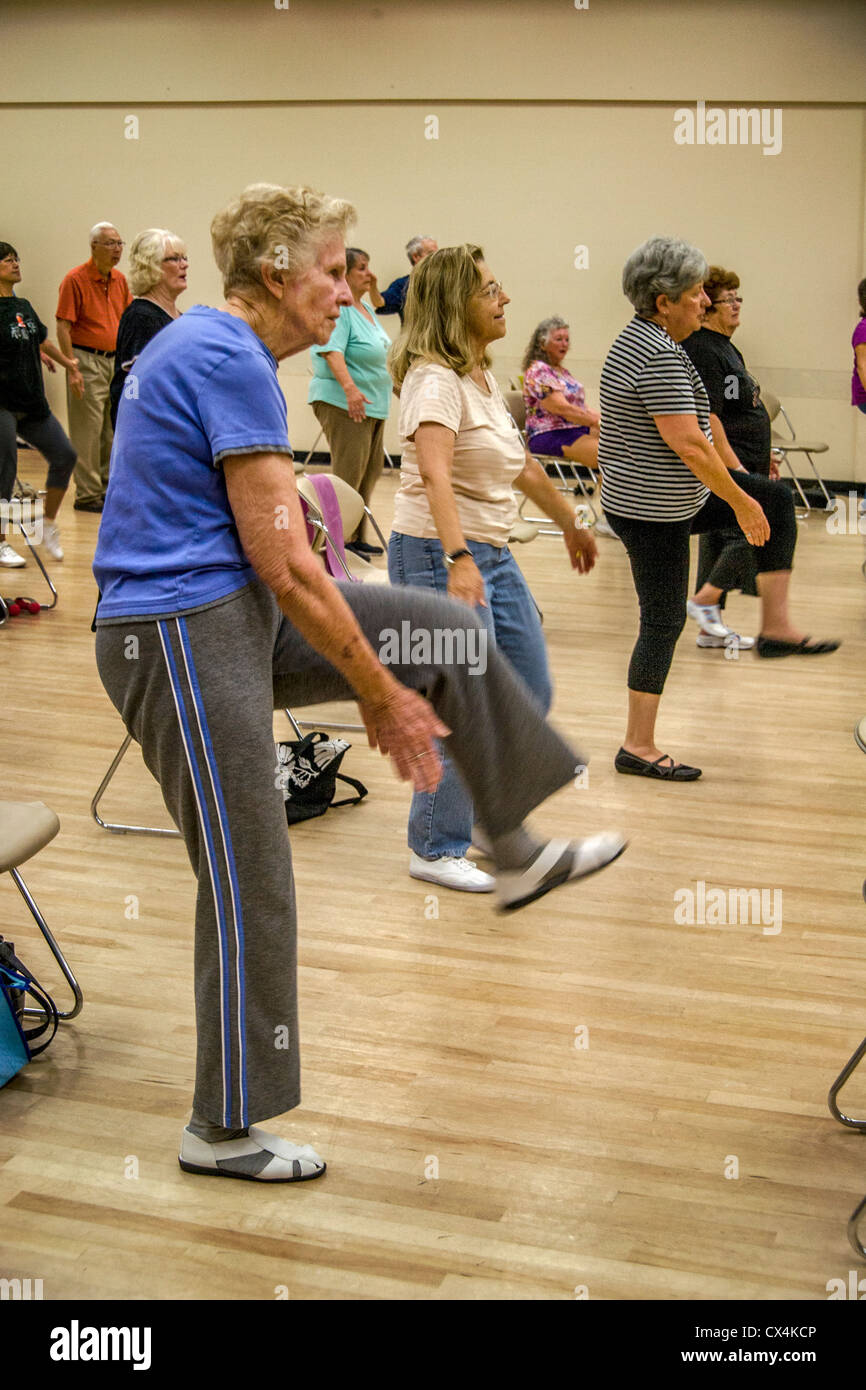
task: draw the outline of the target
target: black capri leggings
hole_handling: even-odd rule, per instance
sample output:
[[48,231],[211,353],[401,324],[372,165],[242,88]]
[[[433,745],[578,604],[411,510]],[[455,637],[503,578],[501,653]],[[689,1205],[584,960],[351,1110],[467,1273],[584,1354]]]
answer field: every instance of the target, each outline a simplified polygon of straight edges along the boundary
[[7,501],[11,498],[17,471],[17,450],[16,435],[18,435],[43,455],[48,464],[46,488],[67,488],[77,460],[77,454],[57,419],[52,414],[43,420],[34,421],[31,417],[18,415],[0,406],[0,500]]
[[[631,656],[628,677],[629,690],[661,695],[673,657],[675,646],[686,620],[690,555],[689,536],[736,524],[732,507],[712,493],[698,513],[690,520],[671,522],[652,522],[623,517],[606,510],[604,516],[626,547],[641,611],[639,635]],[[797,534],[793,496],[786,486],[754,474],[736,475],[740,488],[761,503],[772,533],[763,547],[752,547],[758,573],[791,570]]]

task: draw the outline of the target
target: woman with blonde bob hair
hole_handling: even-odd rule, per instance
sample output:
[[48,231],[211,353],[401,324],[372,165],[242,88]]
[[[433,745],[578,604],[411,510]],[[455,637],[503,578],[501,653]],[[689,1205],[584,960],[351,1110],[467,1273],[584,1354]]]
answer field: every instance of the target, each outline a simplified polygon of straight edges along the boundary
[[130,248],[129,284],[135,297],[121,317],[118,328],[114,375],[110,384],[111,415],[112,425],[116,427],[118,409],[133,363],[154,336],[180,315],[175,303],[187,287],[188,259],[184,242],[171,231],[151,227],[137,234]]
[[[390,372],[400,391],[401,477],[389,547],[389,573],[393,583],[429,588],[476,608],[489,638],[510,661],[545,713],[551,705],[552,688],[538,610],[508,544],[518,507],[513,488],[518,487],[562,527],[571,566],[584,574],[595,564],[597,549],[591,534],[577,524],[574,507],[558,492],[525,448],[490,370],[489,346],[506,334],[504,307],[511,301],[488,267],[480,246],[468,244],[436,251],[420,262],[411,275],[404,311],[404,328],[389,357]],[[471,841],[483,850],[486,838],[473,834],[473,801],[448,757],[438,789],[415,793],[409,818],[410,876],[464,891],[491,892],[494,880],[465,857]]]
[[[257,1122],[293,1109],[301,1101],[296,969],[297,919],[281,770],[275,767],[273,710],[357,698],[370,739],[418,791],[432,791],[441,773],[435,738],[447,737],[494,849],[500,904],[513,909],[610,861],[625,845],[613,834],[539,845],[524,831],[523,816],[573,777],[576,753],[551,729],[507,662],[494,652],[477,678],[454,658],[414,652],[387,665],[378,656],[386,630],[454,631],[465,651],[481,626],[469,609],[432,595],[380,585],[333,583],[309,545],[295,481],[278,362],[329,339],[342,306],[351,303],[343,236],[355,213],[349,204],[308,189],[255,185],[212,221],[213,252],[226,282],[222,307],[195,306],[154,339],[138,364],[139,390],[121,409],[94,567],[99,589],[96,652],[100,678],[161,787],[170,814],[182,833],[198,884],[195,917],[196,1080],[191,1120],[182,1133],[179,1161],[185,1172],[267,1183],[304,1181],[324,1174],[326,1164],[312,1147],[268,1133]],[[526,769],[515,786],[517,761]]]

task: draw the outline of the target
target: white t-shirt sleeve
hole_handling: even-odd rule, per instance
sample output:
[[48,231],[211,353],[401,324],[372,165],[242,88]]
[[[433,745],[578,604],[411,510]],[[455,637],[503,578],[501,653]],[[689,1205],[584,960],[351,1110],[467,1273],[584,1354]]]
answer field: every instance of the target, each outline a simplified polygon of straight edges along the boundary
[[412,439],[419,425],[423,423],[439,423],[453,431],[456,437],[460,430],[464,410],[462,393],[455,373],[447,368],[432,363],[412,368],[405,379],[400,395],[400,434],[403,439]]

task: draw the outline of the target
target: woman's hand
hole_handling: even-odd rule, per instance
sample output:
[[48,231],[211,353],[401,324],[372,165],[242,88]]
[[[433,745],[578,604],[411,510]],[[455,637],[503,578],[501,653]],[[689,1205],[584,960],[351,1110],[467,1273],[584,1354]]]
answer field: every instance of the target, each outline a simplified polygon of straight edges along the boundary
[[762,546],[770,537],[770,527],[762,508],[758,502],[746,494],[742,494],[742,501],[738,501],[734,507],[737,522],[749,543],[756,546]]
[[369,398],[355,386],[345,390],[348,413],[353,422],[362,423],[366,418],[365,404],[370,403]]
[[51,374],[55,373],[56,369],[54,362],[44,351],[40,350],[40,358],[42,363]]
[[473,607],[478,606],[487,606],[483,579],[472,556],[462,556],[449,567],[447,591],[449,597],[466,603]]
[[575,523],[563,530],[563,537],[569,557],[572,569],[576,569],[581,574],[587,573],[594,567],[598,554],[597,542],[589,529],[578,524],[575,517]]
[[416,792],[432,791],[438,786],[442,773],[441,760],[433,739],[446,737],[451,731],[437,716],[432,706],[416,692],[396,682],[394,686],[382,700],[374,704],[359,702],[359,709],[367,731],[369,746],[390,757],[398,776],[404,781],[411,781]]

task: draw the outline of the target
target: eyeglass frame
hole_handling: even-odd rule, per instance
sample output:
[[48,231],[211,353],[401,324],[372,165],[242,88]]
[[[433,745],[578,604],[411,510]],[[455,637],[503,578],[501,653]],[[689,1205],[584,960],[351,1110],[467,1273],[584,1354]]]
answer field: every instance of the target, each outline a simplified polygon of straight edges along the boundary
[[189,258],[185,253],[180,255],[175,255],[167,256],[162,259],[162,264],[171,263],[178,264],[181,262],[185,262],[189,265]]
[[733,298],[721,298],[713,302],[711,307],[715,307],[720,304],[732,306],[733,305],[740,305],[744,302],[742,297],[736,296]]
[[500,297],[504,292],[504,288],[500,282],[494,281],[476,292],[479,297],[492,299]]

